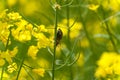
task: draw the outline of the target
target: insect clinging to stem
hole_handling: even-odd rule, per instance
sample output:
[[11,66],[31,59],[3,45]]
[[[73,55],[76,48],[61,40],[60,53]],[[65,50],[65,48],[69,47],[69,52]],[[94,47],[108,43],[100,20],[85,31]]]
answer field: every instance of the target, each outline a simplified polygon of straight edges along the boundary
[[56,41],[56,46],[59,44],[61,39],[62,39],[63,35],[63,33],[61,29],[60,28],[57,30]]

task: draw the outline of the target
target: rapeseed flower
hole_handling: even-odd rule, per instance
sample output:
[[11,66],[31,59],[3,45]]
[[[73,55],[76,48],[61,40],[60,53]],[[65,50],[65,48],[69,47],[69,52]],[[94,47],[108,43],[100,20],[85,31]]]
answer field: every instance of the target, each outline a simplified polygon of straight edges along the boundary
[[26,30],[25,31],[21,31],[18,36],[18,40],[21,42],[23,42],[31,40],[31,35],[30,31]]
[[112,76],[116,76],[114,75],[119,76],[120,76],[120,55],[114,52],[104,52],[100,58],[100,61],[99,59],[97,63],[98,67],[99,68],[97,68],[95,73],[95,77],[100,78],[108,78],[108,76],[115,78],[115,77]]
[[32,37],[32,34],[31,34],[33,26],[31,25],[33,24],[28,24],[28,22],[24,20],[21,20],[14,25],[17,25],[17,28],[14,28],[10,31],[12,31],[12,36],[17,40],[21,42],[23,42],[30,41]]
[[32,59],[36,59],[37,52],[40,51],[37,49],[39,48],[33,45],[29,47],[28,52],[28,56],[32,57]]
[[47,30],[44,25],[39,25],[41,26],[35,27],[33,29],[32,34],[37,40],[37,47],[40,48],[47,48],[45,47],[49,46],[50,42],[50,40],[45,36],[43,32],[47,32]]
[[102,5],[104,9],[108,10],[112,10],[112,12],[115,11],[115,12],[119,11],[119,7],[120,1],[118,0],[108,0],[110,1],[105,0],[107,1],[102,1],[101,4]]
[[18,20],[22,18],[22,16],[19,16],[21,15],[17,12],[10,12],[12,13],[8,13],[7,15],[10,20]]
[[0,26],[1,24],[0,29],[0,39],[4,44],[5,45],[6,45],[8,38],[8,37],[10,33],[10,31],[8,29],[9,26],[6,22],[4,23],[0,21]]
[[37,44],[38,48],[46,48],[48,45],[49,47],[50,41],[43,33],[39,33],[35,36],[37,37],[37,42],[38,40]]
[[[15,47],[11,52],[10,50],[2,51],[0,53],[0,58],[3,58],[0,60],[5,59],[8,63],[12,63],[12,57],[16,57],[14,56],[16,55],[18,51],[17,47]],[[2,60],[2,62],[3,62],[3,61]]]
[[15,62],[11,64],[7,67],[7,71],[10,73],[12,73],[17,70],[17,64]]
[[39,27],[38,25],[38,32],[47,32],[49,30],[46,29],[44,25],[40,25]]

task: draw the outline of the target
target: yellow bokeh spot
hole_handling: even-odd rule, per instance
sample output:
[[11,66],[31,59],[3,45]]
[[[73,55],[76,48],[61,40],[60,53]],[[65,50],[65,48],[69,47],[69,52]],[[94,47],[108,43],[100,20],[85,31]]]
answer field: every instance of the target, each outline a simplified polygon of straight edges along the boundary
[[89,45],[90,45],[88,40],[86,39],[88,38],[83,38],[81,41],[80,45],[85,48],[85,47],[89,47]]
[[7,5],[10,7],[14,6],[17,2],[17,0],[7,0]]
[[77,62],[77,63],[81,68],[83,66],[85,61],[84,60],[84,54],[82,53],[80,53],[80,56]]
[[[74,19],[69,19],[69,29],[70,29],[70,33],[69,34],[70,34],[70,38],[72,38],[72,39],[76,37],[80,34],[80,31],[82,29],[82,24],[80,22],[76,22],[74,23]],[[58,24],[58,28],[60,28],[62,31],[63,32],[63,36],[67,36],[68,35],[67,19],[63,19],[62,22]],[[74,23],[74,24],[73,24]]]
[[3,66],[5,64],[5,60],[1,58],[0,59],[0,66]]
[[91,10],[96,11],[99,7],[99,5],[91,4],[87,6],[89,7],[88,8]]
[[42,77],[44,77],[45,69],[41,68],[37,68],[39,69],[33,69],[32,71],[37,74],[41,76]]
[[39,66],[45,68],[49,68],[49,63],[46,59],[42,58],[40,58],[40,60],[39,58],[37,62]]
[[38,10],[38,3],[34,1],[31,1],[27,3],[24,7],[24,11],[26,15],[30,15],[34,13],[34,12]]

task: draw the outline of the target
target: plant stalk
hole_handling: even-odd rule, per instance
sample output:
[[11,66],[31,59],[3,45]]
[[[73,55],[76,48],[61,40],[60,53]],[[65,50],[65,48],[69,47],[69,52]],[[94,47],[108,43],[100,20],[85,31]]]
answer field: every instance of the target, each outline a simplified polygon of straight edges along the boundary
[[55,66],[56,54],[56,49],[57,45],[56,47],[57,34],[57,8],[55,8],[55,22],[54,35],[54,47],[53,58],[52,71],[52,80],[54,80],[55,76]]

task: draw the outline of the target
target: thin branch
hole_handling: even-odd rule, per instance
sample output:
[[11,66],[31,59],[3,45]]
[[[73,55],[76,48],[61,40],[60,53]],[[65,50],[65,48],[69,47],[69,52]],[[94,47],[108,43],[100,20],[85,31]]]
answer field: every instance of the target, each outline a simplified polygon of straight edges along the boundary
[[73,2],[75,0],[71,0],[70,2],[66,4],[61,6],[62,7],[70,6]]
[[52,71],[52,80],[54,80],[55,74],[55,66],[56,54],[56,50],[57,44],[56,46],[57,34],[57,16],[58,8],[56,6],[55,11],[55,22],[54,35],[54,47],[53,58]]
[[28,70],[23,66],[24,69],[31,78],[33,80],[35,80],[33,76],[32,77],[32,73],[31,75]]

